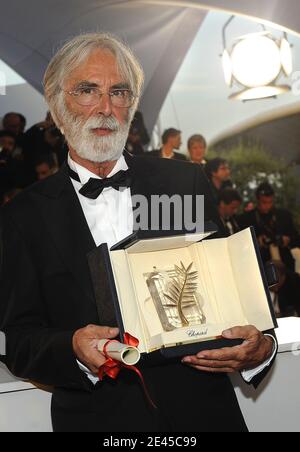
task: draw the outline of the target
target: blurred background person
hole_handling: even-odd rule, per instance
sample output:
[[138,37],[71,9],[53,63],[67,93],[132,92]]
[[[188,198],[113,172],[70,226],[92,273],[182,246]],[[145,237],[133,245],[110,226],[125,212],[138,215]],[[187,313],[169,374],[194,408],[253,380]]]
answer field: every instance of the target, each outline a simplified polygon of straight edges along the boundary
[[277,272],[279,283],[270,289],[275,310],[277,317],[300,316],[300,275],[296,273],[289,270],[283,262],[279,261],[273,261],[273,265],[275,266]]
[[218,200],[220,192],[226,188],[232,188],[233,185],[230,179],[231,175],[230,168],[228,162],[224,159],[220,158],[216,158],[207,162],[205,166],[205,171],[210,182],[216,200]]
[[187,157],[182,154],[175,151],[180,149],[182,143],[181,136],[181,131],[174,128],[170,128],[165,130],[162,136],[162,149],[150,151],[147,155],[155,157],[170,159],[174,159],[178,160],[187,161]]
[[31,183],[36,180],[35,163],[39,159],[40,155],[44,156],[46,154],[54,154],[56,157],[56,161],[60,167],[67,157],[67,149],[63,135],[61,133],[54,123],[50,113],[48,112],[44,121],[36,124],[27,131],[24,138],[24,157],[27,169],[27,173]]
[[14,158],[23,159],[24,141],[24,134],[26,126],[26,120],[25,116],[20,113],[12,112],[8,112],[10,113],[6,113],[2,120],[2,130],[14,134],[16,141],[16,145],[13,153]]
[[198,134],[199,135],[195,134],[188,139],[188,141],[187,145],[190,158],[190,159],[192,163],[196,163],[201,165],[205,165],[206,164],[205,155],[206,157],[207,147],[207,143],[205,139],[202,135]]
[[255,208],[255,204],[251,201],[247,203],[244,208],[244,212],[249,212],[254,210]]
[[16,197],[22,190],[17,188],[13,188],[4,193],[2,203],[0,206],[6,204]]
[[44,154],[40,156],[39,157],[35,163],[35,169],[37,177],[38,180],[42,180],[56,173],[59,169],[56,159],[55,155],[53,154]]
[[226,230],[228,236],[232,235],[240,231],[241,229],[238,223],[237,219],[237,215],[242,204],[242,198],[237,190],[230,188],[228,188],[221,191],[219,195],[218,202],[218,208],[219,214]]
[[255,209],[242,215],[239,219],[239,223],[242,228],[246,228],[250,226],[254,226],[258,240],[262,256],[264,262],[273,261],[282,261],[290,271],[295,271],[295,261],[290,250],[300,246],[300,237],[298,232],[295,227],[292,215],[288,210],[280,209],[275,206],[275,194],[274,190],[270,184],[266,182],[261,184],[256,191],[256,197],[257,203]]
[[15,187],[20,188],[24,188],[26,185],[26,173],[25,169],[24,162],[20,159],[14,153],[17,145],[17,141],[16,137],[14,133],[3,129],[0,133],[0,204],[2,204],[4,199],[4,193],[11,189]]
[[144,123],[143,116],[141,112],[137,111],[134,116],[129,132],[128,139],[126,144],[126,148],[131,154],[138,155],[144,154],[145,150],[144,147],[149,143],[150,139],[148,132]]
[[16,147],[16,137],[14,133],[8,131],[2,130],[4,131],[0,131],[0,162],[7,159],[12,156]]
[[2,120],[2,128],[3,130],[12,132],[16,137],[19,137],[23,135],[25,131],[26,123],[26,118],[20,113],[12,112],[8,112],[10,113],[6,113]]

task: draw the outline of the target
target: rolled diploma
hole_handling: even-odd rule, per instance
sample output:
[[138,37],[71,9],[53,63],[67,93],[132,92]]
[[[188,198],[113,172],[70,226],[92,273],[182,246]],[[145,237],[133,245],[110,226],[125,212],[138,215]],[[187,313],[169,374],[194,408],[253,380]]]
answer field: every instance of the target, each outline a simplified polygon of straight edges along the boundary
[[103,339],[98,341],[98,350],[103,353],[103,349],[107,343],[106,350],[106,354],[110,357],[127,365],[132,366],[138,363],[140,359],[140,351],[135,347],[128,345],[122,343],[117,341],[110,341],[110,343],[108,339]]

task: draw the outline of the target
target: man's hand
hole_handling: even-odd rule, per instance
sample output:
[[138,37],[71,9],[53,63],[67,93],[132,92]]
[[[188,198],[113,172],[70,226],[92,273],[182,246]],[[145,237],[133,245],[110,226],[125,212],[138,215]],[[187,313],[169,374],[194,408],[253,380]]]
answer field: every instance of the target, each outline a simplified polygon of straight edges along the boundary
[[240,371],[254,369],[271,357],[274,343],[271,337],[265,336],[253,326],[247,326],[243,327],[235,327],[223,332],[222,336],[227,339],[245,339],[242,345],[229,348],[225,348],[217,350],[205,351],[199,353],[195,356],[191,356],[183,358],[182,362],[188,364],[197,369],[202,371],[214,373],[232,373]]
[[86,327],[78,330],[74,333],[73,338],[73,349],[76,356],[79,361],[91,370],[92,373],[97,374],[100,367],[105,363],[106,359],[103,354],[98,351],[97,348],[98,341],[101,339],[114,339],[119,333],[119,328],[112,328],[104,326],[89,325]]

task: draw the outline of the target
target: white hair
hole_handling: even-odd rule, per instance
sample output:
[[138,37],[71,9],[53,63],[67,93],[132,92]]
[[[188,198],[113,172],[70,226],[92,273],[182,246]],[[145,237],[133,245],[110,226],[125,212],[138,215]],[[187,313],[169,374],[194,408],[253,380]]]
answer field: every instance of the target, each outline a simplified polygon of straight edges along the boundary
[[62,47],[51,60],[46,70],[44,78],[44,85],[45,95],[52,117],[59,129],[63,127],[63,111],[64,98],[63,85],[65,80],[72,71],[81,64],[89,57],[91,53],[97,49],[102,49],[109,50],[115,57],[120,74],[129,85],[135,97],[135,101],[130,111],[131,119],[137,107],[139,99],[141,95],[144,79],[144,75],[142,67],[128,46],[112,35],[107,33],[98,32],[79,35],[73,38]]

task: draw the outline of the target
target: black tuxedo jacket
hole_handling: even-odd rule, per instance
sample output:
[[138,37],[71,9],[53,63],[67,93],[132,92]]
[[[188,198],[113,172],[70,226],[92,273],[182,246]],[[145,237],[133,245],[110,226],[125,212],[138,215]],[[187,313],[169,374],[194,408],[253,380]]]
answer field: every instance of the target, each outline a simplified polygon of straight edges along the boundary
[[[96,304],[87,261],[87,254],[94,249],[95,245],[65,165],[56,175],[31,187],[2,209],[1,218],[0,328],[7,335],[7,354],[4,361],[15,376],[55,387],[52,402],[52,418],[55,431],[238,431],[246,429],[231,385],[226,375],[218,376],[203,374],[185,366],[176,360],[143,369],[144,376],[152,396],[158,406],[159,410],[150,410],[139,381],[133,372],[123,370],[115,382],[108,378],[94,386],[78,366],[72,348],[72,336],[76,330],[90,324],[103,325],[103,321],[99,316]],[[199,165],[165,160],[136,158],[126,155],[127,162],[133,175],[132,193],[148,196],[152,194],[206,194],[206,217],[220,224],[211,196],[208,182]]]

